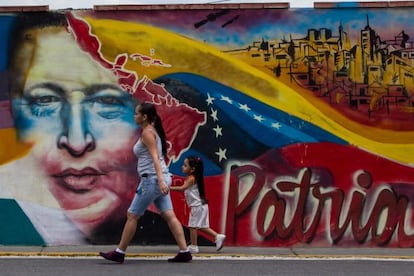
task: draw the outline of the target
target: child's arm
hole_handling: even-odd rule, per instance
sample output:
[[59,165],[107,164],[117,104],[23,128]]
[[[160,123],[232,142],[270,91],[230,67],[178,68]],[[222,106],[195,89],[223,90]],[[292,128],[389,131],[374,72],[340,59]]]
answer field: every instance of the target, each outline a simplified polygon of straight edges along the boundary
[[194,184],[194,177],[192,176],[190,176],[186,178],[183,184],[184,185],[178,186],[170,186],[170,190],[173,191],[183,191],[189,187]]

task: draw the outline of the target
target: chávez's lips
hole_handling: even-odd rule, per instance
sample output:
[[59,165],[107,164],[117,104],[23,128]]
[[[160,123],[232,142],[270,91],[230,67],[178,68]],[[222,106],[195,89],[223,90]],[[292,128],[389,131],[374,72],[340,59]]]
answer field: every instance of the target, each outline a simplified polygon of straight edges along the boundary
[[98,177],[106,174],[90,167],[88,167],[81,170],[70,168],[66,169],[59,173],[51,175],[61,180],[60,184],[66,188],[72,190],[76,192],[82,192],[92,189]]

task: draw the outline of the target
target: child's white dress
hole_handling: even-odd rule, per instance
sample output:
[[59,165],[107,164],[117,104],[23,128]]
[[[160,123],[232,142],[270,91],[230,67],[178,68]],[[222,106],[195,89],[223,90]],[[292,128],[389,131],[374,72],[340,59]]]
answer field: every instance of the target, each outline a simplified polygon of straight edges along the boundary
[[188,188],[184,192],[187,205],[191,208],[190,214],[189,216],[188,227],[195,228],[210,228],[209,221],[209,211],[208,204],[202,202],[199,192],[197,184],[196,183]]

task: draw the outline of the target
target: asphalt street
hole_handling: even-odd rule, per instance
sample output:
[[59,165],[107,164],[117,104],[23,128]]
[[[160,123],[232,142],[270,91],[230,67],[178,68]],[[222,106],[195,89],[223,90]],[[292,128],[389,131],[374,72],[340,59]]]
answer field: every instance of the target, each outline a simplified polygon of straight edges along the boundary
[[223,275],[229,276],[254,275],[348,275],[412,275],[412,268],[414,264],[414,249],[364,248],[269,248],[247,247],[224,247],[222,251],[216,252],[214,246],[200,247],[201,253],[193,255],[193,260],[189,263],[170,263],[166,260],[175,255],[177,250],[177,246],[130,246],[124,264],[114,263],[103,259],[98,256],[98,252],[112,250],[115,246],[91,246],[18,247],[0,246],[0,276],[25,275],[35,276],[39,275],[63,275],[67,276],[78,275],[98,276],[115,275]]
[[[299,258],[303,259],[310,258],[337,258],[341,259],[352,258],[369,258],[405,260],[414,259],[414,248],[381,248],[377,247],[373,248],[339,247],[334,247],[322,248],[301,246],[295,247],[231,247],[225,246],[221,251],[217,252],[214,246],[200,246],[200,253],[193,256],[200,258],[279,258]],[[35,256],[90,257],[98,256],[98,252],[103,251],[109,251],[114,249],[117,245],[87,245],[65,246],[0,246],[0,257],[11,256]],[[145,258],[164,257],[168,257],[176,254],[178,247],[174,245],[167,245],[147,246],[133,245],[128,248],[127,254],[127,258],[138,257]]]

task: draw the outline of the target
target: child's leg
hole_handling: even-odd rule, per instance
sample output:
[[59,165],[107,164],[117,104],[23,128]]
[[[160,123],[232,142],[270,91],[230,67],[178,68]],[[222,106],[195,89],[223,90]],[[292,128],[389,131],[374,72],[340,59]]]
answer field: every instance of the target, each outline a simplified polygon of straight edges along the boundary
[[198,241],[198,237],[197,230],[196,228],[190,228],[190,233],[191,245],[196,246],[197,246]]
[[207,228],[200,228],[199,230],[207,234],[213,238],[215,239],[218,234],[218,233],[214,231],[214,230],[209,227]]
[[200,228],[199,230],[213,237],[214,237],[215,243],[216,243],[216,247],[217,251],[221,250],[223,246],[224,242],[226,238],[227,237],[223,234],[219,234],[212,229],[208,227],[209,228]]
[[[214,238],[215,244],[216,242],[216,247],[217,251],[221,250],[221,249],[223,246],[226,236],[223,234],[219,234],[209,227],[204,227],[206,228],[200,228],[198,229],[205,233]],[[204,225],[209,226],[209,212],[208,205],[206,204],[202,206],[203,208]]]
[[197,228],[191,228],[190,226],[190,235],[191,243],[188,247],[188,248],[190,252],[195,254],[199,253],[199,249],[197,243],[198,241]]

